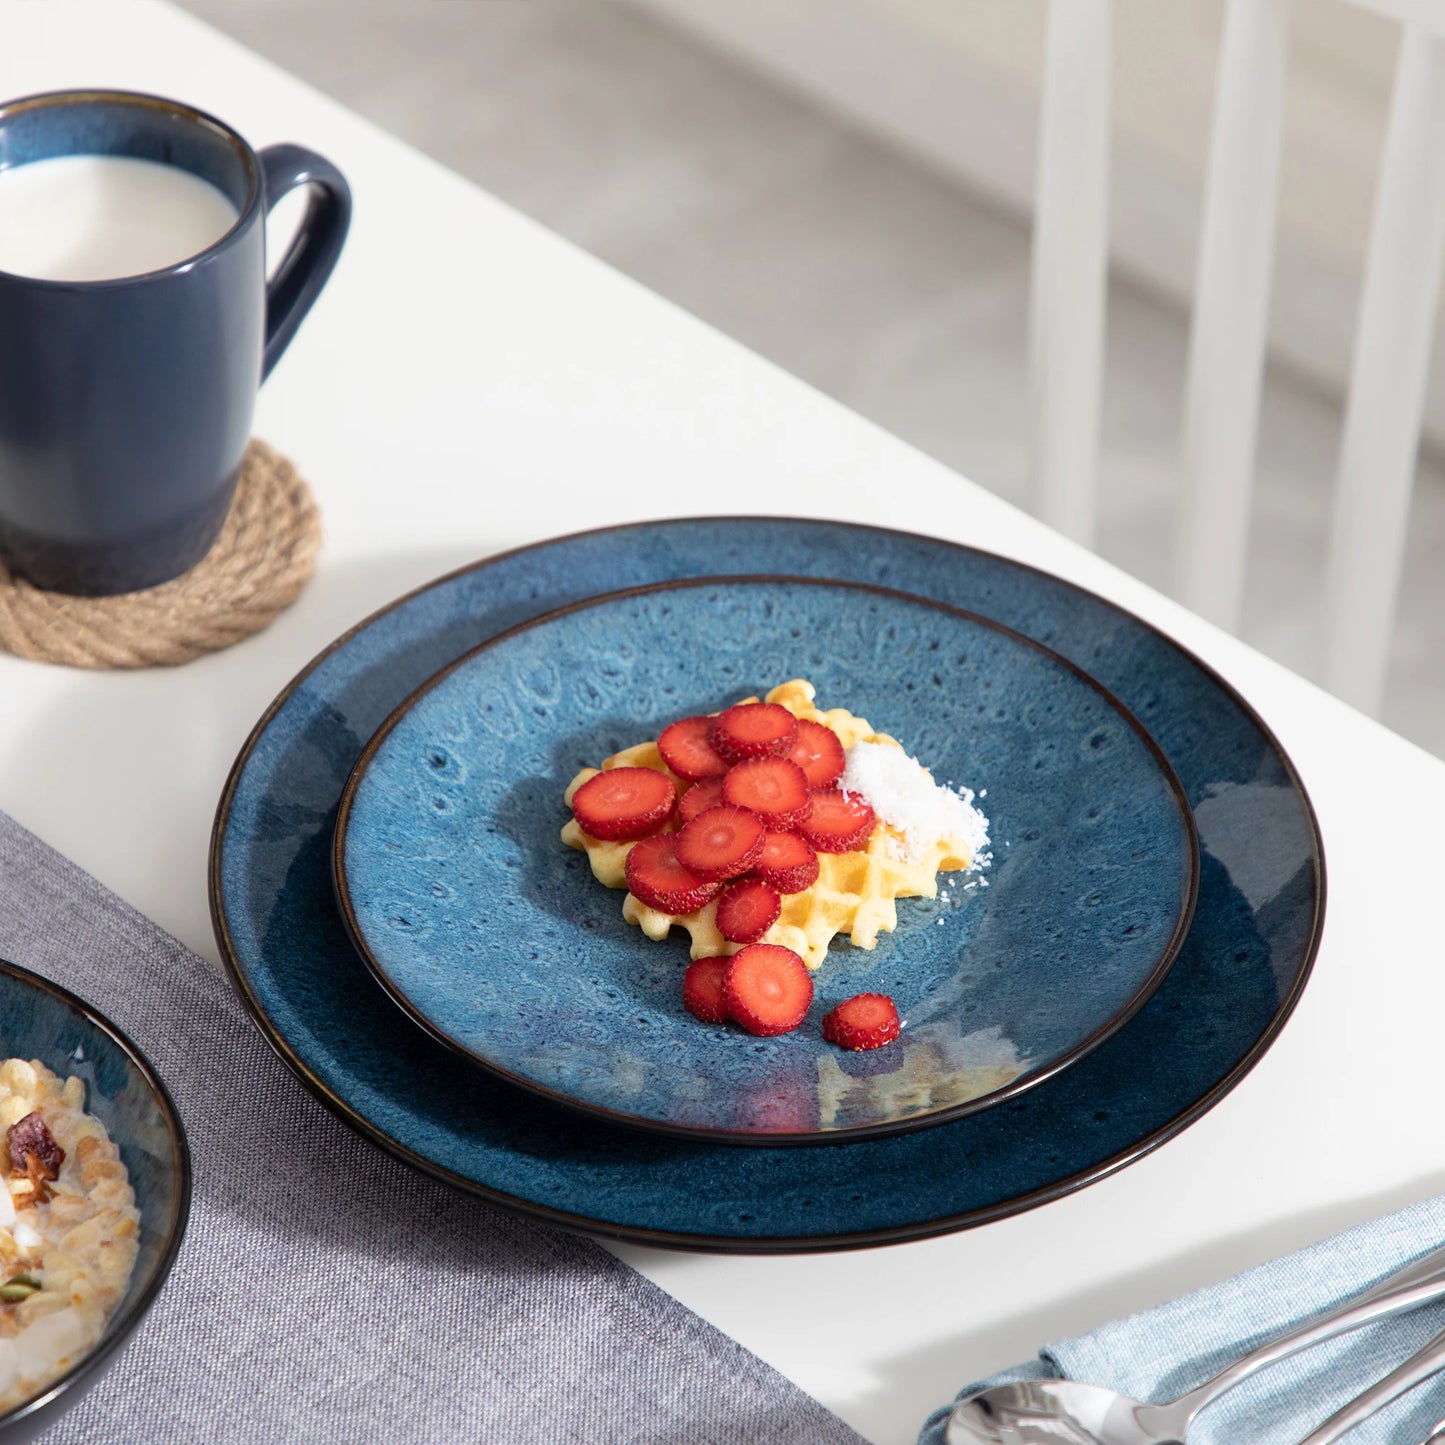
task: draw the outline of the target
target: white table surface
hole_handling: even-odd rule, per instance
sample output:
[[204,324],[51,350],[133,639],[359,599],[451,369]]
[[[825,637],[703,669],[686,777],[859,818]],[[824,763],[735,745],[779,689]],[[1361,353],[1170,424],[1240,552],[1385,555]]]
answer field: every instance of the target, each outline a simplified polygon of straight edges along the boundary
[[1445,766],[770,365],[181,13],[149,0],[95,4],[0,2],[0,96],[92,83],[176,94],[224,116],[257,145],[291,139],[323,151],[347,173],[357,196],[353,234],[333,281],[261,396],[255,430],[297,461],[325,512],[326,544],[317,577],[299,603],[262,636],[179,670],[90,675],[0,657],[0,806],[218,966],[204,889],[209,825],[227,770],[252,724],[283,684],[338,632],[401,592],[463,562],[555,533],[632,519],[723,511],[817,515],[917,529],[1024,559],[1085,585],[1157,623],[1220,670],[1260,709],[1298,765],[1323,823],[1330,875],[1327,929],[1313,979],[1281,1040],[1234,1092],[1180,1137],[1108,1180],[1020,1217],[929,1242],[797,1258],[714,1257],[619,1246],[615,1252],[884,1445],[911,1442],[924,1415],[964,1381],[1032,1354],[1044,1340],[1077,1332],[1445,1187],[1445,1132],[1438,1127],[1438,1027],[1445,991],[1439,898]]

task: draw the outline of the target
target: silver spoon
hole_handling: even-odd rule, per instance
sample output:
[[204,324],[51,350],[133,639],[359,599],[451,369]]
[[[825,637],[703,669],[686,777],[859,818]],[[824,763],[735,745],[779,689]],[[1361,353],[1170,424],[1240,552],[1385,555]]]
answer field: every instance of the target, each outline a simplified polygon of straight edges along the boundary
[[[1298,1445],[1333,1445],[1358,1424],[1399,1396],[1445,1368],[1445,1331],[1442,1331],[1411,1357],[1389,1374],[1344,1406],[1302,1440]],[[1444,1421],[1433,1429],[1424,1445],[1439,1437]]]
[[1249,1352],[1202,1385],[1173,1402],[1158,1404],[1139,1402],[1107,1388],[1071,1381],[1034,1381],[985,1388],[962,1398],[950,1413],[945,1434],[947,1445],[1182,1445],[1189,1424],[1200,1410],[1251,1374],[1305,1348],[1378,1319],[1422,1305],[1445,1294],[1445,1251],[1442,1247],[1394,1274],[1366,1293]]

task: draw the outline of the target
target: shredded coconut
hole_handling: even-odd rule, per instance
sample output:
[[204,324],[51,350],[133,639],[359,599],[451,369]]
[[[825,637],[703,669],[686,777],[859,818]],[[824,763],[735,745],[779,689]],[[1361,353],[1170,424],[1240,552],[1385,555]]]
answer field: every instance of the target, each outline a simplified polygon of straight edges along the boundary
[[936,783],[925,767],[899,747],[884,743],[860,741],[847,750],[845,771],[839,784],[844,791],[864,795],[879,818],[902,834],[909,857],[923,854],[944,839],[956,839],[967,845],[975,869],[988,864],[988,820],[975,805],[975,793],[967,787],[950,788]]

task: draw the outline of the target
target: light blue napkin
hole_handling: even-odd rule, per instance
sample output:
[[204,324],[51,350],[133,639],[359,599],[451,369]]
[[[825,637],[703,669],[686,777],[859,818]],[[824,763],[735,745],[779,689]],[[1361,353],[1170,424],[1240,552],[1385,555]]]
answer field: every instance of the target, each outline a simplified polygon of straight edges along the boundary
[[[1106,1325],[1086,1335],[1046,1346],[1037,1359],[984,1382],[1065,1377],[1111,1387],[1145,1401],[1168,1401],[1190,1391],[1257,1344],[1354,1295],[1445,1242],[1445,1198],[1430,1199],[1198,1291]],[[1199,1414],[1188,1445],[1295,1445],[1313,1428],[1445,1328],[1445,1304],[1434,1304],[1341,1336],[1263,1370]],[[1445,1412],[1445,1377],[1437,1375],[1349,1435],[1349,1445],[1417,1445]],[[949,1405],[934,1412],[919,1435],[919,1445],[942,1445]]]

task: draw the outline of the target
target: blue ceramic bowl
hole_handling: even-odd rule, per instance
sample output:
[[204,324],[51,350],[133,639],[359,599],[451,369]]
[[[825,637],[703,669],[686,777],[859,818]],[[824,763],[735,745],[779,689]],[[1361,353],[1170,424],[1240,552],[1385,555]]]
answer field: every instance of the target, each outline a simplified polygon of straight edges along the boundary
[[23,1445],[50,1427],[114,1366],[163,1286],[179,1250],[188,1217],[191,1189],[190,1157],[179,1115],[163,1083],[134,1044],[111,1023],[75,995],[19,966],[0,960],[0,1058],[37,1059],[62,1077],[76,1075],[87,1084],[86,1109],[106,1127],[127,1168],[141,1218],[140,1250],[130,1284],[95,1348],[39,1394],[0,1415],[0,1440],[6,1445]]
[[[1173,962],[1193,914],[1198,864],[1192,821],[1174,773],[1142,727],[1101,687],[1048,649],[968,612],[888,589],[815,579],[756,577],[681,582],[595,598],[514,629],[456,662],[394,712],[365,751],[342,802],[334,850],[338,897],[364,959],[403,1008],[438,1037],[509,1080],[620,1123],[745,1145],[836,1142],[929,1126],[1009,1100],[1085,1055],[1140,1007]],[[800,675],[815,683],[819,707],[846,707],[903,743],[937,778],[985,791],[994,862],[979,876],[942,875],[939,900],[899,899],[897,928],[867,951],[836,937],[814,978],[815,1002],[799,1029],[770,1039],[696,1021],[682,1006],[685,934],[654,943],[620,917],[623,893],[595,881],[584,855],[560,843],[564,789],[578,768],[657,735],[672,719],[710,712]],[[823,1041],[820,1020],[831,1006],[861,991],[889,994],[906,1022],[899,1041],[861,1060]]]

